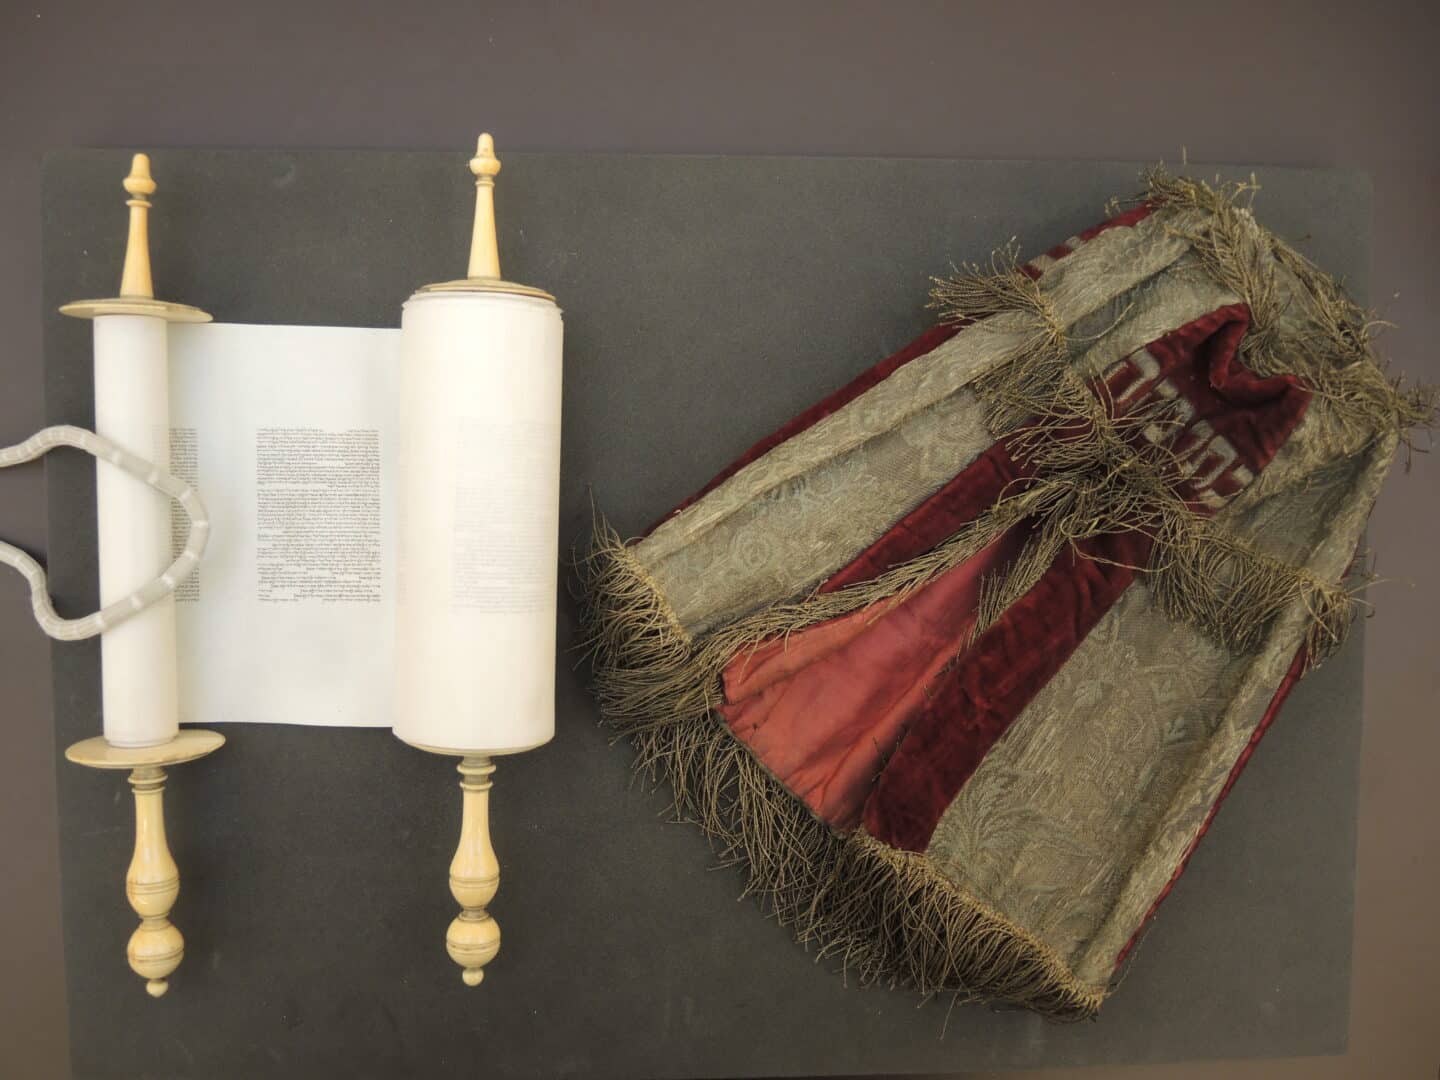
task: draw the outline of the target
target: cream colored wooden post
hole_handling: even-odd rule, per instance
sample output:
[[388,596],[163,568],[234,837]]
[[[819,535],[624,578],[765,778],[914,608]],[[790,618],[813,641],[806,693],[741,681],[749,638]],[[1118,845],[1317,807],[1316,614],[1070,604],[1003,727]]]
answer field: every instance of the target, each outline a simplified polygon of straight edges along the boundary
[[463,968],[462,977],[467,986],[478,986],[483,978],[483,966],[494,958],[500,948],[500,928],[485,909],[499,889],[499,863],[491,842],[488,818],[489,797],[495,765],[488,757],[467,755],[457,767],[462,776],[460,787],[463,793],[462,825],[459,843],[450,867],[450,890],[463,910],[451,923],[446,936],[447,951],[453,960]]
[[148,154],[134,154],[130,173],[123,182],[124,189],[132,197],[126,202],[130,210],[129,231],[120,292],[122,298],[154,299],[148,239],[148,211],[152,206],[147,197],[155,192],[156,185],[151,175]]
[[163,807],[163,790],[166,779],[165,767],[196,760],[211,753],[224,744],[225,738],[216,732],[197,729],[182,729],[176,738],[158,746],[138,748],[112,747],[100,736],[71,745],[66,752],[67,759],[82,766],[108,770],[128,769],[135,802],[135,846],[125,882],[127,899],[142,921],[129,940],[126,953],[132,970],[145,979],[147,992],[157,998],[167,993],[169,976],[179,967],[184,955],[184,938],[168,917],[180,891],[179,869],[168,848]]
[[211,321],[210,314],[192,306],[154,299],[154,293],[148,237],[148,217],[152,204],[148,198],[157,191],[148,154],[138,153],[133,156],[130,171],[122,183],[129,197],[126,204],[129,208],[129,227],[119,297],[76,301],[62,306],[59,312],[72,317],[90,319],[112,314],[134,314],[154,316],[170,322],[197,323]]
[[167,846],[163,807],[164,770],[156,767],[136,768],[129,776],[135,799],[135,849],[126,878],[126,897],[142,922],[129,939],[127,955],[131,968],[146,981],[147,992],[154,997],[161,997],[168,988],[167,978],[182,962],[184,950],[183,936],[167,917],[178,897],[180,884],[178,868]]
[[[158,998],[168,991],[168,976],[182,963],[184,938],[168,918],[179,892],[179,870],[167,846],[163,810],[164,768],[203,758],[224,744],[225,738],[214,731],[182,728],[172,740],[152,747],[122,747],[109,745],[102,735],[68,746],[65,757],[78,765],[105,770],[128,770],[135,801],[135,848],[126,879],[126,896],[142,922],[128,941],[127,954],[131,968],[145,980],[148,993]],[[148,241],[149,197],[157,191],[148,154],[134,154],[129,175],[123,181],[129,209],[129,230],[119,297],[76,301],[60,307],[61,314],[89,320],[115,314],[154,316],[170,322],[204,323],[212,317],[198,308],[155,299]]]
[[[496,894],[499,882],[499,864],[491,842],[488,815],[494,756],[536,748],[532,746],[439,746],[413,740],[396,728],[396,735],[421,751],[459,756],[463,802],[461,836],[450,866],[449,887],[462,912],[450,923],[446,936],[447,952],[461,968],[465,985],[478,986],[484,978],[483,968],[497,955],[501,942],[500,928],[486,909]],[[476,199],[467,278],[425,285],[416,291],[415,298],[434,294],[523,296],[554,303],[554,297],[541,289],[500,279],[494,200],[495,178],[501,167],[490,134],[481,134],[469,167],[475,179]]]
[[493,140],[489,134],[479,135],[476,156],[468,163],[476,179],[476,206],[468,271],[468,278],[500,279],[500,274],[494,205],[494,179],[502,167],[495,154]]

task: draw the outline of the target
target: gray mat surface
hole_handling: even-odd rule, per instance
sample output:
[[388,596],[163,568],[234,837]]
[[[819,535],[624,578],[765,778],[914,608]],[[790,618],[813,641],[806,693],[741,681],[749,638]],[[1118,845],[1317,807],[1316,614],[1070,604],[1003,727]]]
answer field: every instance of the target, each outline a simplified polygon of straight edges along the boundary
[[[173,771],[166,802],[184,889],[174,913],[188,953],[166,999],[151,1001],[123,960],[134,919],[121,894],[132,834],[130,795],[121,777],[58,764],[65,927],[74,1070],[81,1077],[716,1077],[937,1072],[999,1066],[1324,1054],[1344,1049],[1348,1010],[1362,650],[1359,636],[1296,690],[1145,939],[1126,981],[1094,1023],[1061,1026],[1019,1013],[956,1008],[879,988],[850,988],[739,895],[737,873],[719,869],[698,829],[666,823],[666,797],[631,782],[629,750],[600,733],[582,669],[560,669],[556,742],[499,765],[492,818],[504,876],[494,908],[506,943],[479,990],[465,990],[441,943],[454,907],[445,884],[461,806],[451,761],[410,750],[385,731],[230,726],[222,753]],[[1104,200],[1137,187],[1132,164],[503,154],[498,210],[506,276],[554,291],[566,312],[563,542],[586,532],[590,490],[622,531],[641,529],[771,429],[924,329],[927,279],[1015,237],[1032,254],[1101,219]],[[159,187],[152,239],[160,295],[204,307],[222,321],[392,326],[414,287],[463,273],[472,200],[464,154],[168,151],[152,154]],[[50,422],[92,422],[89,326],[52,314],[60,302],[114,293],[124,239],[124,153],[82,150],[48,159],[44,195],[47,405]],[[1355,172],[1261,169],[1260,216],[1363,296],[1370,189]],[[63,614],[95,606],[93,466],[68,452],[48,461],[52,587]],[[99,732],[98,643],[55,647],[56,749]],[[562,602],[556,640],[570,642],[575,610]]]

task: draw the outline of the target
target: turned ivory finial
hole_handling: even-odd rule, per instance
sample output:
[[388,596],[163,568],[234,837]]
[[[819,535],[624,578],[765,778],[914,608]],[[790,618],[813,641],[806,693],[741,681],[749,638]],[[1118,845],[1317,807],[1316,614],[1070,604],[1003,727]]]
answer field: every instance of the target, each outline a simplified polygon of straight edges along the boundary
[[132,934],[127,947],[127,958],[132,969],[146,980],[147,993],[157,998],[167,993],[169,976],[179,966],[184,954],[184,938],[168,917],[178,896],[180,884],[179,871],[166,842],[162,796],[166,773],[160,767],[142,767],[132,771],[129,781],[133,789],[136,807],[136,841],[131,863],[126,876],[126,896],[142,923]]
[[148,231],[150,204],[149,198],[156,190],[148,154],[138,153],[133,156],[130,172],[123,182],[129,209],[129,228],[119,296],[102,299],[80,300],[65,304],[59,309],[62,314],[78,318],[90,319],[115,314],[152,316],[171,322],[194,323],[208,322],[212,317],[199,308],[155,299],[151,268]]
[[460,786],[463,793],[461,836],[450,869],[450,886],[452,894],[462,910],[452,922],[446,934],[447,952],[461,968],[464,984],[473,987],[479,985],[483,977],[483,966],[494,958],[500,948],[500,929],[485,908],[497,893],[499,881],[499,863],[491,842],[488,818],[489,793],[495,766],[487,756],[466,756],[457,768],[463,777]]
[[501,163],[495,155],[493,140],[489,134],[481,134],[478,141],[476,154],[468,164],[476,179],[476,205],[469,262],[468,278],[500,279],[500,272],[493,197],[495,178],[501,168]]
[[156,191],[156,185],[151,176],[149,155],[138,153],[133,157],[130,173],[122,183],[130,197],[126,202],[130,209],[129,230],[120,294],[122,298],[135,298],[152,299],[154,295],[150,261],[148,234],[148,214],[151,206],[148,197]]
[[494,151],[494,143],[490,134],[481,134],[478,140],[476,152],[469,162],[470,170],[475,177],[476,199],[467,277],[423,286],[417,291],[416,296],[433,293],[498,294],[533,297],[554,303],[554,297],[542,289],[501,279],[494,202],[495,178],[502,166]]
[[71,745],[66,752],[67,760],[91,768],[129,770],[135,806],[135,843],[125,882],[126,897],[141,922],[129,939],[126,952],[131,969],[146,981],[146,992],[157,998],[167,993],[169,976],[180,966],[184,955],[184,937],[168,918],[180,891],[180,872],[167,844],[163,803],[166,768],[201,758],[221,747],[226,739],[216,732],[197,729],[182,729],[174,739],[153,747],[130,748],[111,746],[101,735]]

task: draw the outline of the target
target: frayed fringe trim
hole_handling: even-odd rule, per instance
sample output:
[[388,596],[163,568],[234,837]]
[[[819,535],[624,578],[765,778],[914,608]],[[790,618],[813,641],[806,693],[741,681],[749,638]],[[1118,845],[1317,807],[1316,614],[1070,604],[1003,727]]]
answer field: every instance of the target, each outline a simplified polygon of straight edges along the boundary
[[1057,1019],[1076,1020],[1094,1016],[1107,990],[1082,984],[1051,949],[941,876],[925,856],[895,850],[859,830],[842,836],[818,819],[756,760],[715,715],[721,666],[741,647],[733,636],[721,650],[689,641],[635,556],[603,522],[598,522],[593,549],[578,563],[587,602],[584,642],[592,657],[597,694],[607,728],[635,744],[637,769],[672,785],[677,817],[701,825],[724,864],[743,870],[746,892],[820,958],[832,959],[862,984],[881,983],[966,1002],[995,1001],[1024,1006]]
[[1261,649],[1276,619],[1293,604],[1302,603],[1308,615],[1304,643],[1307,672],[1319,666],[1344,643],[1361,601],[1360,594],[1369,582],[1369,575],[1355,574],[1356,585],[1328,582],[1309,572],[1240,545],[1227,534],[1201,525],[1195,529],[1160,538],[1150,570],[1155,602],[1169,618],[1206,629],[1235,655],[1253,654]]
[[[744,870],[747,890],[800,940],[865,983],[881,982],[965,1001],[1004,1001],[1063,1020],[1093,1017],[1109,988],[1084,984],[1042,943],[944,878],[924,856],[893,849],[860,831],[835,834],[765,769],[716,717],[722,668],[740,652],[774,637],[876,603],[898,603],[1026,517],[1038,522],[1035,536],[1013,565],[985,582],[978,627],[988,625],[1030,587],[1055,557],[1087,536],[1130,528],[1148,532],[1157,542],[1148,572],[1163,611],[1209,632],[1237,654],[1257,648],[1280,611],[1300,600],[1313,615],[1306,648],[1313,664],[1339,647],[1353,618],[1355,597],[1342,586],[1254,551],[1189,510],[1170,485],[1170,461],[1127,437],[1128,424],[1170,422],[1161,412],[1115,419],[1072,369],[1064,334],[1045,294],[1006,249],[989,266],[934,283],[933,304],[948,322],[1020,311],[1034,321],[1034,335],[1009,363],[976,384],[990,428],[1036,465],[1041,478],[1001,500],[938,547],[867,582],[774,605],[693,641],[632,551],[599,519],[593,547],[577,564],[586,597],[584,644],[593,658],[597,696],[606,725],[635,746],[637,769],[672,784],[677,816],[699,823],[725,863]],[[1373,322],[1349,301],[1335,282],[1256,224],[1241,200],[1254,185],[1211,186],[1157,170],[1147,175],[1150,203],[1206,211],[1206,219],[1188,238],[1205,269],[1248,303],[1253,321],[1241,348],[1246,364],[1260,375],[1294,374],[1310,387],[1326,416],[1327,444],[1336,455],[1355,455],[1380,436],[1434,423],[1435,393],[1387,378],[1370,345]],[[1308,330],[1285,318],[1275,263],[1292,273],[1309,299]]]
[[[1410,430],[1434,426],[1437,391],[1425,385],[1406,387],[1400,377],[1390,378],[1373,345],[1374,331],[1383,324],[1353,303],[1336,280],[1256,222],[1250,206],[1259,187],[1256,182],[1208,184],[1195,178],[1175,176],[1159,165],[1143,174],[1148,189],[1141,199],[1159,208],[1174,207],[1201,211],[1199,226],[1181,232],[1211,277],[1244,299],[1251,312],[1251,326],[1240,346],[1245,364],[1259,375],[1294,374],[1311,389],[1335,429],[1330,446],[1336,453],[1355,453],[1383,434],[1396,433],[1409,445]],[[1304,294],[1303,326],[1299,333],[1284,323],[1288,305],[1277,276],[1276,264],[1291,272]]]
[[[931,303],[948,322],[980,319],[1004,312],[1023,314],[1035,324],[1033,339],[1008,363],[975,383],[991,432],[1008,440],[1012,454],[1033,464],[1039,478],[999,501],[985,516],[997,521],[1023,515],[1035,521],[1034,535],[1011,564],[985,579],[974,634],[979,635],[1032,586],[1065,549],[1085,558],[1076,542],[1106,532],[1135,529],[1156,542],[1146,573],[1167,616],[1195,625],[1239,656],[1259,648],[1279,613],[1299,601],[1312,613],[1306,648],[1309,666],[1317,666],[1344,642],[1359,602],[1352,590],[1252,549],[1190,509],[1175,490],[1176,462],[1167,450],[1130,437],[1136,427],[1177,422],[1165,404],[1117,418],[1075,370],[1062,327],[1044,291],[1022,270],[1013,244],[994,255],[988,267],[969,266],[951,279],[935,279]],[[1381,436],[1396,435],[1409,446],[1409,429],[1434,423],[1435,391],[1426,387],[1406,388],[1386,376],[1370,345],[1373,322],[1345,296],[1338,284],[1257,224],[1242,200],[1256,189],[1253,184],[1211,186],[1154,169],[1145,174],[1149,190],[1140,202],[1203,212],[1183,234],[1207,273],[1246,301],[1252,322],[1240,348],[1247,367],[1261,375],[1294,375],[1310,388],[1325,418],[1317,436],[1333,457],[1355,455]],[[1277,265],[1293,275],[1305,295],[1303,321],[1288,320]]]

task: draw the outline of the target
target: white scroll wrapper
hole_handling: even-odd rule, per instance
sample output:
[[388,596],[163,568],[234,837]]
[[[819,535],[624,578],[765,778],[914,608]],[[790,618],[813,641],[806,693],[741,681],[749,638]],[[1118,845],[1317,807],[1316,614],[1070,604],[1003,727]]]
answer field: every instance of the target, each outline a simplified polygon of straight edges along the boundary
[[416,294],[405,306],[402,319],[399,574],[396,632],[395,734],[406,742],[432,749],[491,753],[517,752],[549,742],[554,732],[562,343],[562,319],[553,301],[522,295],[436,292]]
[[[164,464],[170,462],[167,321],[148,315],[108,314],[94,318],[95,431],[137,457]],[[175,600],[167,596],[101,635],[103,733],[109,743],[123,748],[156,745],[174,738],[178,730]],[[100,599],[102,606],[119,600],[157,578],[172,562],[171,506],[166,495],[117,470],[96,469]]]

